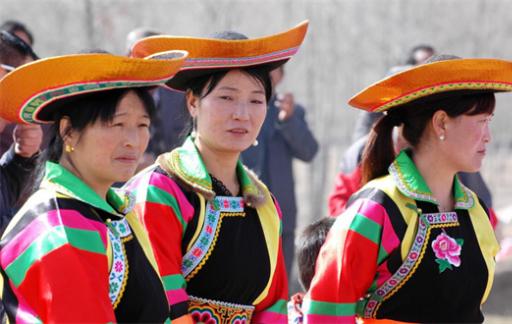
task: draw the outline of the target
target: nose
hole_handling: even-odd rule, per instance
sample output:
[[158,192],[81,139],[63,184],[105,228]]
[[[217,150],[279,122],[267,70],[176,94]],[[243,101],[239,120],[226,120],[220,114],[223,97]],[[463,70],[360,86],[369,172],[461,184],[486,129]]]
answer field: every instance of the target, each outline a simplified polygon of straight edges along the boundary
[[483,139],[485,143],[489,143],[492,139],[491,131],[490,130],[489,123],[486,123],[484,131],[484,137]]
[[137,127],[127,127],[125,133],[125,146],[128,147],[136,147],[139,145],[140,139],[139,132]]
[[239,102],[236,106],[234,111],[232,114],[232,118],[236,120],[244,120],[244,121],[249,119],[249,108],[247,103],[243,102]]

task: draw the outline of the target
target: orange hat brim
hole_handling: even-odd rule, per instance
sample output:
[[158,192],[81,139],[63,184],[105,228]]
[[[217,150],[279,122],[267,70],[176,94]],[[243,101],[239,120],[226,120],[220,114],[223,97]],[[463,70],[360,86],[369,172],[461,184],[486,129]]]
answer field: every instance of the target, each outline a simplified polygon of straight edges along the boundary
[[81,54],[53,57],[32,62],[16,69],[0,80],[0,117],[12,122],[25,123],[43,123],[50,122],[50,114],[46,113],[52,105],[61,99],[88,93],[121,88],[144,87],[162,85],[174,76],[184,62],[187,54],[183,51],[176,51],[173,59],[155,60],[131,58],[106,54]]
[[454,59],[452,60],[440,61],[416,66],[386,78],[371,85],[354,96],[349,100],[349,104],[356,108],[362,109],[371,112],[381,112],[434,95],[453,92],[458,93],[462,91],[467,92],[493,92],[512,91],[512,62],[498,59]]
[[293,28],[283,32],[268,36],[253,39],[231,40],[208,38],[185,37],[175,36],[153,36],[137,41],[132,48],[132,57],[159,57],[159,53],[175,49],[185,50],[190,54],[181,69],[167,85],[178,90],[185,90],[189,80],[198,76],[218,70],[264,65],[268,65],[274,68],[284,63],[296,54],[305,37],[308,27],[308,21],[304,21]]

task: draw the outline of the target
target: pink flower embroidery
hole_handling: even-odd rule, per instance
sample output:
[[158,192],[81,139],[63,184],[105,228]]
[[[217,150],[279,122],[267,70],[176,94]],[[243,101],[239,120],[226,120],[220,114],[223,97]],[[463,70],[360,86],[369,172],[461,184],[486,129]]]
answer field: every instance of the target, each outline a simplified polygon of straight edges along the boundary
[[460,267],[461,261],[460,256],[463,243],[462,239],[455,240],[449,236],[444,232],[440,233],[432,243],[432,248],[434,252],[436,257],[436,261],[439,265],[440,273],[447,269],[452,270],[452,265],[456,267]]
[[115,266],[115,271],[117,272],[121,272],[123,269],[123,263],[120,261],[116,261]]

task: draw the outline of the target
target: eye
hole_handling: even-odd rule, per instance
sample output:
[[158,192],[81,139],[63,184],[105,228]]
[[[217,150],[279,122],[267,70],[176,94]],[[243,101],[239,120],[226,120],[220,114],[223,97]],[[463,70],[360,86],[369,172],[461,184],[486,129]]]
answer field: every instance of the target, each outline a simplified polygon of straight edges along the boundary
[[149,128],[150,126],[150,124],[148,123],[141,123],[137,126],[143,128]]
[[224,96],[219,96],[219,98],[223,100],[232,101],[233,99],[233,97],[226,95],[222,95]]
[[252,101],[251,99],[251,103],[261,105],[259,104],[264,104],[266,103],[262,100],[257,99],[253,99]]

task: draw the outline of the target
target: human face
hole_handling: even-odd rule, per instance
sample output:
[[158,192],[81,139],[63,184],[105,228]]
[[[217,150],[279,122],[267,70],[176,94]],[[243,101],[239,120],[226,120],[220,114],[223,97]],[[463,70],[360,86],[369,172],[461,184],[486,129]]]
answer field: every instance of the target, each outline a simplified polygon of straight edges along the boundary
[[483,159],[486,153],[486,145],[490,142],[491,138],[489,127],[492,115],[485,113],[476,115],[462,115],[454,118],[450,118],[446,126],[446,130],[444,143],[446,155],[454,166],[456,172],[477,172],[481,167]]
[[192,117],[196,119],[196,130],[197,136],[196,140],[199,150],[208,149],[219,152],[234,153],[238,154],[254,143],[265,118],[267,106],[264,88],[259,81],[241,70],[231,70],[225,75],[208,95],[202,98],[198,98],[189,93],[187,99],[188,108]]
[[75,172],[80,177],[96,191],[104,191],[115,182],[123,182],[132,177],[147,146],[149,139],[149,131],[150,119],[140,98],[133,91],[129,91],[122,97],[117,106],[112,122],[103,123],[100,119],[88,126],[80,133],[72,133],[63,141],[74,147],[73,152],[67,153]]

